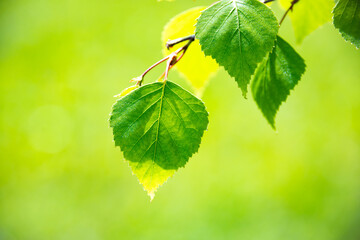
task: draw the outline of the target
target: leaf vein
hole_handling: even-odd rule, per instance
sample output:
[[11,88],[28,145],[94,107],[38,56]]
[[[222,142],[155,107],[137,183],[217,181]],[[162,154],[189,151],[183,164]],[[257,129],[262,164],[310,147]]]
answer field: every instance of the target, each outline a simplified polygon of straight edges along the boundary
[[145,110],[142,114],[140,114],[138,118],[134,120],[135,121],[131,124],[129,126],[123,133],[125,135],[136,122],[147,112],[156,104],[160,101],[160,98],[157,100],[146,109]]
[[185,102],[183,98],[182,98],[169,87],[167,86],[171,92],[172,92],[184,103],[185,103],[186,106],[194,113],[195,113],[195,114],[198,118],[200,121],[200,117],[198,115],[199,112],[194,111],[186,101]]

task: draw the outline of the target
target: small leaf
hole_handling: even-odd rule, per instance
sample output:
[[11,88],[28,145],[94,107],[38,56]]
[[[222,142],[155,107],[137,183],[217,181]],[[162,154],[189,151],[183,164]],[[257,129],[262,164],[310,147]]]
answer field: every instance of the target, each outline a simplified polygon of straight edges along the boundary
[[120,99],[115,103],[110,119],[110,125],[113,129],[114,140],[116,146],[120,146],[126,160],[128,160],[133,172],[138,178],[140,182],[151,197],[153,197],[156,190],[162,184],[180,167],[184,167],[189,158],[198,151],[203,133],[207,129],[208,121],[208,114],[202,101],[197,98],[190,93],[174,83],[168,81],[148,84],[141,87]]
[[253,97],[263,114],[271,126],[275,129],[275,116],[282,102],[285,102],[290,92],[296,85],[305,71],[305,65],[304,61],[298,53],[286,42],[278,36],[277,39],[276,44],[273,50],[264,60],[259,66],[255,74],[252,84],[252,89]]
[[[289,12],[289,16],[290,16],[295,35],[296,41],[299,45],[303,41],[305,37],[324,24],[331,21],[331,11],[334,5],[334,0],[299,0],[294,6],[292,11]],[[282,5],[284,9],[289,9],[292,0],[280,0],[280,4]]]
[[340,32],[345,40],[349,41],[353,44],[359,49],[360,47],[360,0],[339,0],[335,7],[333,11],[334,15],[334,25]]
[[[196,40],[190,45],[189,49],[184,56],[182,60],[177,63],[175,67],[191,84],[197,92],[201,91],[206,84],[211,75],[215,74],[219,67],[217,63],[210,57],[206,57],[202,51],[198,40]],[[197,7],[188,10],[174,17],[165,27],[162,34],[163,50],[165,56],[169,55],[172,51],[167,49],[165,45],[168,40],[173,40],[178,38],[185,37],[191,35],[195,33],[195,27],[196,19],[200,16],[201,12],[206,7]],[[175,46],[172,50],[176,50],[178,46]]]
[[224,67],[231,76],[234,77],[242,91],[244,96],[246,96],[247,86],[258,64],[272,48],[278,31],[278,23],[272,11],[265,5],[257,0],[224,0],[214,4],[205,10],[201,15],[196,25],[196,36],[200,41],[201,46],[206,55],[212,56],[220,65]]
[[114,97],[121,97],[125,96],[131,92],[139,87],[140,86],[137,85],[129,87],[124,90],[119,94]]

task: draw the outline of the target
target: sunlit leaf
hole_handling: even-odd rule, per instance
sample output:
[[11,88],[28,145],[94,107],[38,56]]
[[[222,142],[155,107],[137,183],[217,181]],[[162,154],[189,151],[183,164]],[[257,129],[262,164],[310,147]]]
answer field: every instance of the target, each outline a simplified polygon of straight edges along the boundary
[[129,87],[124,90],[119,94],[114,97],[121,97],[125,96],[131,92],[139,87],[140,86],[137,85]]
[[252,91],[254,99],[265,117],[271,126],[275,129],[275,116],[282,102],[285,102],[290,92],[296,85],[305,71],[305,65],[304,61],[298,53],[286,42],[282,38],[277,37],[276,45],[271,53],[265,58],[256,71],[252,85]]
[[189,158],[198,151],[202,136],[208,125],[208,114],[202,101],[197,98],[190,93],[174,83],[168,81],[163,82],[157,82],[145,85],[118,100],[113,107],[113,111],[110,118],[110,125],[113,129],[115,145],[120,147],[126,160],[128,160],[133,172],[138,178],[140,182],[151,197],[153,197],[156,190],[162,184],[180,167],[184,167]]
[[234,77],[242,91],[244,96],[246,96],[247,86],[258,64],[273,47],[278,30],[278,23],[272,11],[264,4],[256,0],[224,0],[214,4],[205,10],[201,15],[196,25],[196,36],[200,41],[201,46],[206,55],[212,56],[220,65],[224,67],[231,76]]
[[[198,40],[195,40],[191,45],[189,49],[186,53],[183,59],[176,64],[176,67],[181,74],[188,80],[197,92],[201,91],[206,84],[211,75],[217,71],[219,67],[217,63],[210,57],[206,57],[202,51]],[[200,16],[201,12],[206,7],[197,7],[186,11],[174,17],[165,27],[162,35],[163,49],[164,55],[169,55],[172,51],[185,44],[185,43],[174,46],[173,49],[168,50],[165,45],[168,40],[173,40],[178,38],[185,37],[191,35],[195,33],[195,27],[196,19]]]
[[334,27],[338,28],[343,37],[346,41],[350,41],[353,44],[358,48],[360,48],[360,0],[339,0],[333,11],[334,15]]
[[[331,12],[334,6],[334,0],[299,0],[294,6],[293,11],[289,11],[289,16],[291,20],[295,35],[297,43],[301,43],[307,35],[308,35],[319,27],[328,22],[330,22],[332,17]],[[292,0],[279,0],[284,9],[288,9],[290,7]]]

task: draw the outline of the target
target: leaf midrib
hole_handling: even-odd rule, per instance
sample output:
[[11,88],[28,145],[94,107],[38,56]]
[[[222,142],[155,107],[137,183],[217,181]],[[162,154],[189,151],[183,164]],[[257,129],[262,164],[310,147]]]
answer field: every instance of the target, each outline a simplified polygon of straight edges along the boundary
[[160,120],[162,111],[163,101],[165,93],[166,80],[165,79],[162,89],[162,94],[160,98],[161,99],[160,102],[160,106],[158,120],[157,119],[158,123],[157,132],[155,142],[155,146],[154,153],[153,162],[155,162],[157,149],[158,141],[159,132],[160,126]]

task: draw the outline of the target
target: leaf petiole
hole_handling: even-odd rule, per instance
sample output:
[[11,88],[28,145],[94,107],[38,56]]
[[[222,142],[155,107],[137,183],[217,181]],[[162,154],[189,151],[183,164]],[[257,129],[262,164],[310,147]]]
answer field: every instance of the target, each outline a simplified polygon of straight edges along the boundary
[[152,70],[154,68],[160,64],[166,61],[167,59],[168,61],[169,56],[166,57],[160,60],[148,68],[143,74],[138,77],[132,79],[131,81],[137,81],[136,85],[141,86],[142,83],[146,74]]
[[194,41],[195,40],[195,36],[194,34],[186,37],[179,38],[174,40],[169,40],[166,44],[167,49],[169,49],[174,46],[180,43],[185,41],[189,41],[188,44]]
[[291,3],[290,7],[288,8],[281,19],[279,23],[279,25],[280,27],[282,23],[286,17],[290,10],[291,11],[292,11],[295,4],[299,2],[301,0],[293,0]]
[[[137,83],[136,84],[137,86],[141,86],[144,79],[145,75],[149,72],[154,68],[164,62],[167,61],[167,65],[165,71],[161,76],[159,80],[163,78],[163,76],[165,80],[167,80],[170,69],[178,62],[182,59],[185,53],[190,45],[195,39],[195,35],[191,35],[191,36],[186,37],[168,41],[169,42],[165,45],[169,48],[179,43],[186,41],[188,41],[185,45],[175,51],[164,58],[160,60],[148,68],[143,74],[138,77],[132,79],[131,81],[136,81]],[[182,54],[178,57],[177,57],[180,53]]]

